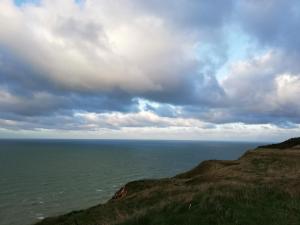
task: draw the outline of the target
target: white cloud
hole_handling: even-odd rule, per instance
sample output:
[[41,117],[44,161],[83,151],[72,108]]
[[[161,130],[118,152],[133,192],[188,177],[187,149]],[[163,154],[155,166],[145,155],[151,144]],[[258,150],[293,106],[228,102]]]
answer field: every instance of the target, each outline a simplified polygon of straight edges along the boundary
[[116,129],[128,127],[185,127],[189,128],[192,127],[207,128],[212,126],[211,124],[203,122],[197,119],[179,118],[161,117],[152,112],[142,111],[135,113],[89,113],[87,112],[75,113],[74,117],[80,120],[85,128],[101,129],[102,128],[112,128]]
[[276,114],[284,116],[290,114],[286,112],[290,110],[299,115],[300,115],[299,109],[300,105],[298,98],[300,92],[300,88],[299,84],[300,74],[288,72],[291,71],[297,71],[293,65],[294,58],[279,51],[273,50],[242,61],[233,63],[227,77],[222,82],[222,86],[227,94],[229,103],[230,104],[235,107],[239,107],[239,112],[258,113],[269,115]]
[[296,100],[299,99],[300,93],[300,74],[295,75],[286,73],[287,74],[282,74],[278,76],[275,78],[277,93],[278,100],[281,104],[292,105],[290,104],[300,107],[299,101]]
[[180,80],[189,72],[195,72],[195,58],[193,54],[195,39],[185,33],[175,33],[163,19],[152,15],[143,14],[128,1],[87,1],[81,6],[70,0],[46,0],[38,4],[27,4],[21,7],[14,6],[13,1],[3,0],[0,3],[0,43],[12,51],[17,56],[37,70],[40,76],[44,76],[50,81],[73,90],[109,90],[115,88],[131,92],[157,91],[180,84]]

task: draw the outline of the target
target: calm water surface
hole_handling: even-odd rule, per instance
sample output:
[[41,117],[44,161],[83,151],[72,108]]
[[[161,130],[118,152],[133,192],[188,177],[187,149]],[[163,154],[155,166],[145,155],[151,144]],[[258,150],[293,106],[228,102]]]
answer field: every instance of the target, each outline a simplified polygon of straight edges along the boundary
[[146,178],[158,178],[171,176],[192,168],[202,161],[209,159],[235,159],[242,155],[246,150],[253,148],[260,144],[254,143],[206,142],[182,141],[120,141],[104,140],[98,141],[68,140],[0,140],[0,225],[27,225],[46,217],[61,214],[73,210],[83,209],[106,201],[123,185],[129,181]]

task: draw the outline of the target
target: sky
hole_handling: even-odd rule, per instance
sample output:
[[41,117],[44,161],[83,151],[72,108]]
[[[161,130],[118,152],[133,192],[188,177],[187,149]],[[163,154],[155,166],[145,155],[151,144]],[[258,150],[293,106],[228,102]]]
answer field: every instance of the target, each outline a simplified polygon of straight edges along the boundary
[[0,0],[0,138],[81,138],[114,139],[165,139],[208,140],[262,141],[277,141],[300,135],[300,0],[163,0],[14,0]]

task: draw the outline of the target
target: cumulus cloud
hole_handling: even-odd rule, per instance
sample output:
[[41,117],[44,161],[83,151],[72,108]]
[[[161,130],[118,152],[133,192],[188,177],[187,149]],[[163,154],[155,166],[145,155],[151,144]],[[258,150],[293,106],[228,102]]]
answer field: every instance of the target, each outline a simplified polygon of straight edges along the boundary
[[[0,0],[0,126],[4,129],[34,130],[38,129],[61,130],[86,130],[95,131],[101,129],[121,130],[137,128],[141,129],[168,128],[185,130],[195,128],[209,131],[226,130],[226,124],[236,124],[229,129],[237,129],[236,125],[242,123],[252,131],[251,126],[258,125],[261,130],[263,125],[294,129],[300,122],[300,106],[297,100],[300,88],[300,56],[299,51],[300,5],[297,0],[256,1],[232,0],[226,2],[202,0],[174,0],[158,1],[121,0],[103,1],[87,0],[81,1],[59,0],[21,1],[17,4],[12,0]],[[241,41],[229,34],[238,31],[246,39]],[[247,48],[240,45],[252,46]]]
[[285,54],[278,52],[271,51],[248,60],[235,63],[231,66],[230,74],[222,81],[222,85],[227,94],[228,108],[232,108],[231,112],[233,117],[231,120],[238,118],[245,122],[252,122],[247,120],[252,120],[253,123],[281,123],[284,121],[289,121],[299,123],[299,119],[300,113],[299,109],[300,105],[297,100],[300,88],[299,83],[299,70],[293,66],[292,60],[285,60],[290,58]]
[[149,91],[161,91],[166,88],[178,85],[184,75],[195,72],[195,61],[192,51],[194,41],[192,35],[185,35],[181,33],[175,33],[163,19],[152,15],[142,14],[128,2],[113,1],[109,3],[105,1],[87,1],[81,7],[73,1],[45,1],[37,5],[27,4],[20,8],[14,5],[12,1],[1,1],[0,8],[0,19],[1,23],[0,36],[0,43],[22,61],[28,64],[41,76],[53,84],[72,91],[107,91],[113,89],[119,89],[131,93],[143,93]]
[[[207,27],[212,27],[216,28],[222,25],[222,14],[228,14],[225,6],[219,19],[215,19],[209,14],[201,15],[201,23],[206,24],[205,28],[189,26],[189,21],[174,23],[176,13],[168,15],[154,10],[158,3],[154,1],[147,4],[142,4],[132,1],[113,1],[109,3],[105,1],[86,1],[82,4],[78,4],[73,1],[42,1],[38,4],[27,3],[17,7],[12,1],[6,0],[0,3],[0,14],[1,20],[0,39],[2,58],[5,58],[5,64],[0,69],[1,79],[4,84],[15,90],[14,94],[22,94],[32,91],[47,91],[51,94],[62,92],[67,95],[71,93],[104,96],[109,99],[118,93],[127,96],[124,104],[128,104],[130,98],[142,96],[159,102],[188,103],[198,101],[199,91],[210,92],[210,81],[205,87],[202,75],[197,74],[197,59],[195,50],[199,42],[205,42],[205,34],[211,38],[215,36],[212,32],[205,31]],[[185,5],[182,15],[190,14],[190,10],[197,8],[205,12],[213,6],[205,1],[186,5],[183,1],[179,1],[175,4],[170,2],[162,7],[166,9],[169,4],[178,10]],[[183,22],[190,30],[182,29]],[[106,105],[100,104],[99,108],[103,109]],[[177,91],[182,90],[183,95]]]

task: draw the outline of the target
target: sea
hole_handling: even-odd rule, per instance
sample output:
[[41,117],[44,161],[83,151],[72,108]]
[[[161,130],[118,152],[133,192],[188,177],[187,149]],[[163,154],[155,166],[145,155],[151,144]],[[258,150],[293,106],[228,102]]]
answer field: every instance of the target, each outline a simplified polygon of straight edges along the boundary
[[107,201],[126,183],[134,180],[170,177],[193,168],[203,161],[213,159],[237,159],[246,151],[263,143],[194,141],[153,141],[131,140],[0,140],[0,225],[27,225],[32,224],[46,217],[60,215],[75,210],[84,209]]

